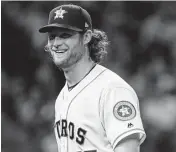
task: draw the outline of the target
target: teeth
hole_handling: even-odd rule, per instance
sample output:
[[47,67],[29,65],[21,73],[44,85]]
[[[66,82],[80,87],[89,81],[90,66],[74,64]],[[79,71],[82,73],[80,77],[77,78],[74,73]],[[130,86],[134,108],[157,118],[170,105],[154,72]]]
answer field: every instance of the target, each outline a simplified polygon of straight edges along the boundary
[[62,51],[56,51],[56,53],[63,53],[67,51],[64,50]]

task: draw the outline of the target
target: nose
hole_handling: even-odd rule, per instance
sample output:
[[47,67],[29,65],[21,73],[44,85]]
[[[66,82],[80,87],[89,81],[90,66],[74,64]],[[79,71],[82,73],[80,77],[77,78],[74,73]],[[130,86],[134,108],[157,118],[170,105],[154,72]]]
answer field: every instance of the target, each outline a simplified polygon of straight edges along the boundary
[[53,44],[53,49],[56,49],[63,44],[63,40],[61,38],[57,37],[55,37]]

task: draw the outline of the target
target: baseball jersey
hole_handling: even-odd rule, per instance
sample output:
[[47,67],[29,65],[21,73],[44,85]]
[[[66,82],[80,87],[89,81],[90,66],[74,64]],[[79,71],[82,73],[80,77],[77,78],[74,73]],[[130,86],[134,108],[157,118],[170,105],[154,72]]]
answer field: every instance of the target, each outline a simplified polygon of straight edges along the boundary
[[58,146],[58,152],[113,152],[115,148],[119,141],[128,136],[135,133],[139,134],[140,139],[140,143],[142,143],[146,136],[140,115],[139,103],[138,98],[135,92],[132,87],[128,84],[119,76],[110,70],[102,66],[97,64],[85,78],[75,87],[70,91],[69,91],[66,83],[56,100],[55,107],[55,134]]

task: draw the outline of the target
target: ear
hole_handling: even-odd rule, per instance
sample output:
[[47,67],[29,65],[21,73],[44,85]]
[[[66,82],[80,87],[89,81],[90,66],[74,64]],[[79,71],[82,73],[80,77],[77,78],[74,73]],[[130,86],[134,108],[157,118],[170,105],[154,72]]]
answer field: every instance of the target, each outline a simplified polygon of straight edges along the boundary
[[92,31],[90,30],[88,30],[84,33],[83,40],[84,45],[88,44],[91,40],[92,36]]

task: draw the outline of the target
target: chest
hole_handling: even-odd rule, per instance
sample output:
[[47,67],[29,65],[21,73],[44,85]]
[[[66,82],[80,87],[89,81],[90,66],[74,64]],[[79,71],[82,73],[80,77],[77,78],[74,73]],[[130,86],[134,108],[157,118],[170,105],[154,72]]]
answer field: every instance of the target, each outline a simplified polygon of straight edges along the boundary
[[92,138],[96,131],[96,135],[101,129],[103,132],[100,117],[100,101],[101,93],[100,89],[95,90],[87,89],[73,96],[72,94],[68,93],[63,94],[65,93],[64,92],[60,94],[56,102],[55,109],[55,120],[57,131],[57,136],[61,139],[65,137],[68,139],[68,144],[73,146],[74,145],[85,145],[86,141],[86,138]]
[[56,122],[57,121],[61,119],[65,119],[68,121],[74,122],[75,124],[80,125],[84,125],[85,122],[87,126],[88,121],[90,123],[98,120],[99,119],[100,111],[100,106],[101,90],[87,89],[77,94],[73,95],[72,92],[64,92],[61,94],[59,96],[56,102],[55,109]]

